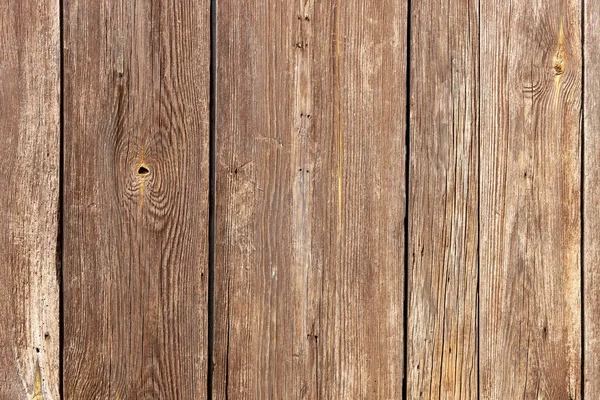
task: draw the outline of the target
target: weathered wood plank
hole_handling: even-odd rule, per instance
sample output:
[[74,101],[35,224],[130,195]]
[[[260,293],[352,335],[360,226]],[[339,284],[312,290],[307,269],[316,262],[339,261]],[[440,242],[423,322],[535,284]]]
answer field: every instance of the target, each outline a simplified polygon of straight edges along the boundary
[[581,353],[580,248],[580,150],[581,67],[581,2],[577,0],[554,0],[532,3],[518,1],[509,3],[486,0],[481,2],[481,138],[480,310],[480,381],[482,398],[580,399]]
[[208,128],[210,3],[206,2],[155,0],[92,1],[72,0],[65,3],[64,16],[65,116],[64,336],[64,397],[73,399],[134,398],[206,399],[207,335]]
[[5,0],[0,3],[0,169],[0,225],[2,229],[0,236],[0,353],[0,399],[59,399],[59,254],[58,250],[60,126],[60,75],[59,2],[55,0]]
[[409,205],[409,260],[408,283],[409,296],[407,338],[408,398],[438,398],[469,399],[478,397],[477,372],[478,190],[478,93],[479,17],[478,2],[463,0],[444,1],[425,0],[412,3],[411,44],[410,164]]
[[584,18],[584,117],[583,121],[584,143],[583,213],[583,240],[584,296],[583,300],[584,314],[584,343],[583,348],[585,352],[583,369],[584,383],[584,396],[588,399],[597,397],[600,392],[600,244],[599,236],[600,226],[600,166],[600,57],[598,50],[600,46],[600,3],[593,1],[585,1]]
[[215,306],[215,364],[213,388],[215,398],[400,398],[402,388],[404,200],[406,22],[405,1],[288,1],[269,3],[246,0],[219,0],[217,14],[217,140]]

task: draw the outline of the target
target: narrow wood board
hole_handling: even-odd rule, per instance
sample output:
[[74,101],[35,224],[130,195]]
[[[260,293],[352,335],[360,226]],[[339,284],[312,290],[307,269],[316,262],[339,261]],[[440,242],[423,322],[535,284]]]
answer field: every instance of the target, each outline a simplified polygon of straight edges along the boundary
[[477,313],[478,253],[478,128],[479,99],[478,95],[479,17],[478,2],[466,0],[411,2],[411,21],[410,138],[408,287],[409,295],[407,329],[407,398],[443,399],[478,399]]
[[0,399],[59,399],[59,297],[60,257],[58,243],[59,227],[60,91],[60,53],[59,2],[55,0],[5,0],[0,3],[0,172],[0,225],[2,229],[0,236],[0,349]]
[[600,72],[600,55],[598,51],[600,44],[600,3],[592,1],[585,1],[584,16],[584,117],[583,122],[584,142],[583,169],[584,173],[583,182],[583,250],[583,270],[584,288],[583,292],[584,330],[584,339],[583,348],[585,352],[583,369],[584,383],[584,396],[588,399],[597,397],[600,392],[600,242],[600,204],[598,200],[600,196]]
[[65,139],[64,222],[64,396],[73,399],[126,399],[143,398],[206,399],[207,348],[208,210],[208,188],[210,17],[209,2],[153,0],[93,1],[72,0],[66,2],[64,11]]
[[580,116],[582,83],[581,40],[581,2],[577,0],[551,0],[533,4],[520,1],[507,3],[485,0],[481,2],[481,76],[480,287],[480,398],[581,399],[580,202]]
[[398,398],[402,397],[405,174],[406,3],[398,0],[370,1],[284,1],[269,4],[247,0],[220,0],[217,7],[216,196],[214,398]]

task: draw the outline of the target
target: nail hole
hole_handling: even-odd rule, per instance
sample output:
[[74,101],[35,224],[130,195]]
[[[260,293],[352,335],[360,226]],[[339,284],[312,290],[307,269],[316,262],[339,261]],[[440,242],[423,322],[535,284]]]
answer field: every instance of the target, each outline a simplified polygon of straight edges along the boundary
[[148,175],[150,171],[144,166],[140,166],[138,169],[138,173],[140,176],[144,176]]
[[40,351],[40,349],[36,347],[35,349],[38,354]]

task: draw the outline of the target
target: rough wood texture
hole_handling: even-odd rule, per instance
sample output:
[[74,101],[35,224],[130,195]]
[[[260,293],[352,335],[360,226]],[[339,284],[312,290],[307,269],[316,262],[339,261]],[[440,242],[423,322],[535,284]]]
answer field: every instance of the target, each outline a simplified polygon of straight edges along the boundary
[[588,0],[584,2],[584,38],[584,118],[583,122],[584,140],[584,174],[583,189],[584,193],[583,216],[584,229],[583,234],[584,241],[583,246],[584,296],[583,300],[584,314],[584,343],[583,348],[585,352],[583,371],[584,380],[584,396],[588,399],[598,397],[600,393],[600,243],[599,235],[600,229],[600,162],[600,56],[598,50],[600,46],[600,3]]
[[58,224],[60,129],[59,3],[55,0],[3,0],[0,4],[0,224],[0,339],[0,399],[59,399],[59,255],[57,250]]
[[407,14],[405,1],[286,1],[271,3],[242,0],[219,0],[217,14],[217,174],[215,294],[215,367],[213,389],[214,398],[400,398],[402,385],[403,295],[405,79]]
[[551,0],[532,4],[518,0],[508,5],[494,0],[483,0],[481,4],[481,77],[480,286],[480,398],[579,399],[581,370],[580,233],[580,177],[581,37],[580,0]]
[[140,398],[201,399],[206,397],[207,335],[207,237],[208,187],[209,3],[179,0],[123,1],[102,0],[96,1],[70,0],[65,3],[64,71],[65,75],[65,119],[64,334],[64,396],[69,399]]
[[477,343],[478,221],[478,75],[479,20],[478,3],[467,0],[425,0],[412,3],[411,54],[410,150],[408,284],[409,296],[407,338],[407,398],[442,399],[478,399]]
[[[596,399],[600,392],[600,161],[600,4],[591,0],[418,0],[280,0],[275,2],[247,0],[63,0],[63,132],[61,144],[60,17],[59,0],[0,0],[0,319],[0,399],[254,399],[476,399]],[[216,194],[209,211],[209,79],[215,79],[214,97]],[[214,225],[214,310],[209,310],[209,214]],[[63,277],[63,352],[60,348],[59,283]],[[210,76],[209,61],[216,61],[216,76]],[[409,137],[405,135],[409,90]],[[64,179],[59,183],[62,150]]]

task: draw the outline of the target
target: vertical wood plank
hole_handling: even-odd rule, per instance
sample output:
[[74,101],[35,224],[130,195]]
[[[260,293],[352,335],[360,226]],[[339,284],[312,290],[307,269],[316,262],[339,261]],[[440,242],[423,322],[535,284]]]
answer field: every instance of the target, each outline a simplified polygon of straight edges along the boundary
[[478,398],[477,374],[478,206],[478,93],[479,17],[478,2],[463,0],[444,1],[425,0],[412,3],[411,43],[410,166],[409,227],[409,267],[408,284],[409,296],[407,338],[408,398],[438,398],[471,399]]
[[91,1],[71,0],[65,2],[64,17],[65,130],[64,323],[64,397],[75,399],[206,398],[207,335],[208,129],[210,2],[154,0]]
[[403,289],[406,25],[406,3],[398,0],[306,1],[257,2],[246,0],[219,0],[217,12],[217,138],[214,397],[221,398],[400,398],[402,382]]
[[600,272],[598,268],[600,264],[600,242],[598,236],[600,229],[600,205],[598,201],[600,197],[600,128],[600,55],[598,51],[600,44],[600,4],[594,1],[586,0],[584,4],[584,107],[584,146],[583,219],[584,226],[583,235],[584,244],[583,248],[584,290],[583,306],[585,319],[584,324],[584,379],[584,396],[588,399],[597,397],[600,392],[600,287]]
[[320,22],[315,34],[315,109],[319,111],[315,127],[317,148],[316,167],[319,174],[314,184],[318,200],[314,205],[313,252],[322,273],[322,299],[320,319],[318,378],[319,398],[358,398],[393,399],[402,397],[403,352],[405,172],[407,13],[407,3],[401,0],[384,0],[375,2],[368,0],[330,0],[316,5],[315,16]]
[[4,0],[0,4],[0,129],[2,139],[0,143],[0,225],[2,229],[0,236],[0,346],[0,398],[13,399],[59,399],[59,276],[58,222],[60,135],[60,80],[59,5],[57,0]]
[[579,0],[554,0],[531,3],[516,1],[509,4],[490,0],[481,1],[481,240],[480,381],[482,398],[529,398],[580,399],[581,352],[580,249],[580,131],[581,85],[581,4]]

